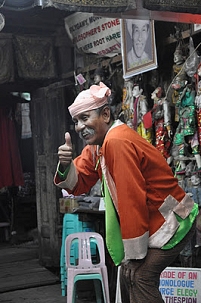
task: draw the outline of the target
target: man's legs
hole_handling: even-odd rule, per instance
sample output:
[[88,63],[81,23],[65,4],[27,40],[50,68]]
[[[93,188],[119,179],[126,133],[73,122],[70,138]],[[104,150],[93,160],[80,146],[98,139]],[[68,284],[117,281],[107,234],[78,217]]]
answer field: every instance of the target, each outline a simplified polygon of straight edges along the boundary
[[153,249],[148,249],[147,257],[142,260],[133,260],[127,261],[121,265],[120,277],[121,295],[122,299],[122,303],[160,303],[164,302],[161,295],[159,289],[160,275],[163,270],[172,263],[192,237],[195,231],[195,222],[193,227],[182,241],[177,245],[173,248],[169,250]]

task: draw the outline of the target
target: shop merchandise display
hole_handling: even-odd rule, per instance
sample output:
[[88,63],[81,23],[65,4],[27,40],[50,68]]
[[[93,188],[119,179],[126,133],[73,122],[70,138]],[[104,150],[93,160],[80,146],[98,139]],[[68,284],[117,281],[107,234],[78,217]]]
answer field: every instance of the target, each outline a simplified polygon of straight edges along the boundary
[[179,166],[176,170],[176,174],[185,174],[186,162],[189,159],[184,159],[184,156],[189,156],[188,148],[191,147],[191,153],[194,157],[196,161],[197,166],[194,171],[201,172],[201,159],[200,155],[198,138],[197,133],[196,115],[195,98],[195,91],[192,86],[186,79],[186,75],[177,75],[177,76],[172,86],[178,93],[178,98],[177,102],[175,106],[178,108],[179,122],[175,132],[173,143],[178,146],[180,160],[179,158]]
[[171,116],[170,107],[168,102],[166,98],[162,98],[162,87],[158,87],[152,92],[151,97],[154,101],[154,103],[152,111],[152,117],[154,126],[155,136],[155,144],[156,148],[160,151],[167,161],[169,163],[171,163],[172,158],[170,152],[172,134],[171,123]]
[[198,131],[198,135],[199,145],[201,145],[201,62],[198,66],[197,71],[197,79],[198,83],[196,83],[196,93],[195,102],[197,117]]
[[[162,81],[158,78],[158,82],[152,92],[148,95],[141,93],[143,92],[142,82],[136,83],[134,78],[126,79],[124,85],[124,90],[121,115],[125,123],[134,129],[158,149],[159,149],[172,168],[178,178],[185,177],[186,173],[189,177],[188,169],[190,161],[192,169],[191,174],[199,176],[201,172],[201,158],[200,154],[201,130],[201,95],[200,91],[201,83],[200,79],[201,73],[201,68],[200,63],[194,71],[196,73],[192,76],[192,61],[197,62],[198,57],[196,53],[192,51],[192,37],[189,44],[191,58],[187,57],[184,48],[183,42],[179,40],[176,46],[173,56],[172,76],[168,90],[171,90],[171,100],[167,98],[168,92],[164,89]],[[143,125],[144,131],[138,131]],[[147,83],[143,83],[144,87]]]
[[143,93],[143,89],[141,88],[139,83],[134,83],[134,85],[131,81],[127,81],[126,84],[126,97],[124,101],[123,102],[123,110],[125,115],[126,121],[125,121],[128,126],[132,128],[136,131],[145,139],[150,143],[152,143],[152,127],[150,127],[146,128],[144,124],[143,117],[147,114],[148,110],[148,105],[146,96],[141,93]]

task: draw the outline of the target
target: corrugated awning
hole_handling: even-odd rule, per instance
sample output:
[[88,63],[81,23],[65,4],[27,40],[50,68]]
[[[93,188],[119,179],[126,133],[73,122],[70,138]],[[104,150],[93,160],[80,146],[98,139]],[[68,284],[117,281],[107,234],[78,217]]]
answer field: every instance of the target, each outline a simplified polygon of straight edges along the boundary
[[199,14],[201,13],[201,1],[199,0],[195,0],[191,1],[187,0],[144,0],[143,3],[143,7],[150,10],[155,11],[163,11],[178,12],[182,13]]
[[71,12],[84,12],[93,13],[100,16],[111,18],[120,18],[125,19],[129,18],[138,19],[147,19],[165,21],[169,22],[192,23],[201,24],[201,0],[195,0],[191,1],[187,0],[14,0],[8,0],[3,3],[2,7],[11,10],[19,11],[33,8],[37,6],[43,8],[50,7]]
[[[201,14],[196,14],[196,6],[194,5],[195,10],[188,8],[191,6],[191,2],[189,0],[185,0],[185,4],[187,1],[187,5],[185,10],[178,6],[177,11],[173,11],[177,4],[177,0],[147,0],[141,1],[143,0],[136,0],[136,9],[129,9],[120,13],[102,13],[101,16],[112,18],[117,17],[115,18],[130,19],[148,19],[152,20],[168,22],[172,22],[201,24]],[[195,0],[196,3],[200,2],[200,6],[199,8],[201,13],[201,0]],[[169,5],[164,6],[160,5],[162,3],[169,3]],[[171,8],[170,3],[174,4]],[[148,6],[149,3],[149,9],[144,6]],[[179,0],[180,2],[184,0]]]
[[41,0],[43,8],[44,7],[53,6],[57,8],[74,12],[79,12],[98,13],[120,13],[128,10],[135,9],[136,9],[136,0]]

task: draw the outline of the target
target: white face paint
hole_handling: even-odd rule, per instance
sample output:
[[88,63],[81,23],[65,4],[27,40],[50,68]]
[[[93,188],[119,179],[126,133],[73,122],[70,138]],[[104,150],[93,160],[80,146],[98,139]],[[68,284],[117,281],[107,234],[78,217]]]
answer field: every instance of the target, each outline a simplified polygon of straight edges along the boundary
[[78,133],[80,138],[84,140],[87,140],[85,139],[89,136],[93,136],[95,132],[94,129],[88,128],[90,127],[85,127],[84,130],[79,131]]
[[134,87],[132,92],[134,97],[136,97],[140,95],[141,93],[141,91],[138,85],[134,86]]
[[157,89],[153,91],[151,95],[151,99],[156,99],[157,97],[158,89]]
[[73,121],[75,124],[75,131],[79,134],[80,138],[84,140],[86,144],[93,145],[99,145],[101,146],[104,140],[104,138],[108,130],[108,121],[110,118],[109,112],[104,114],[104,109],[101,114],[96,110],[90,110],[92,111],[87,111],[79,114],[73,117]]

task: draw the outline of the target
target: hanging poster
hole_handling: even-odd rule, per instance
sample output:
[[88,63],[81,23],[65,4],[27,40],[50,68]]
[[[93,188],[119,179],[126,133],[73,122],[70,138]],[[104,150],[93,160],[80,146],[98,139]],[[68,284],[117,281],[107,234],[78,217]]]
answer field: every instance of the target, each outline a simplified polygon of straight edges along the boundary
[[157,56],[156,51],[155,38],[154,21],[149,20],[133,19],[122,19],[121,22],[121,39],[122,51],[124,78],[129,78],[135,75],[157,68]]
[[165,303],[201,303],[201,268],[189,268],[171,267],[167,267],[161,274],[160,278],[160,282],[159,289],[162,295],[163,299]]
[[116,55],[121,53],[121,44],[120,21],[118,18],[110,19],[112,18],[104,18],[95,16],[91,13],[75,13],[65,18],[65,26],[67,33],[73,44],[76,46],[79,51],[86,53],[93,53],[98,55],[102,57],[112,57]]

